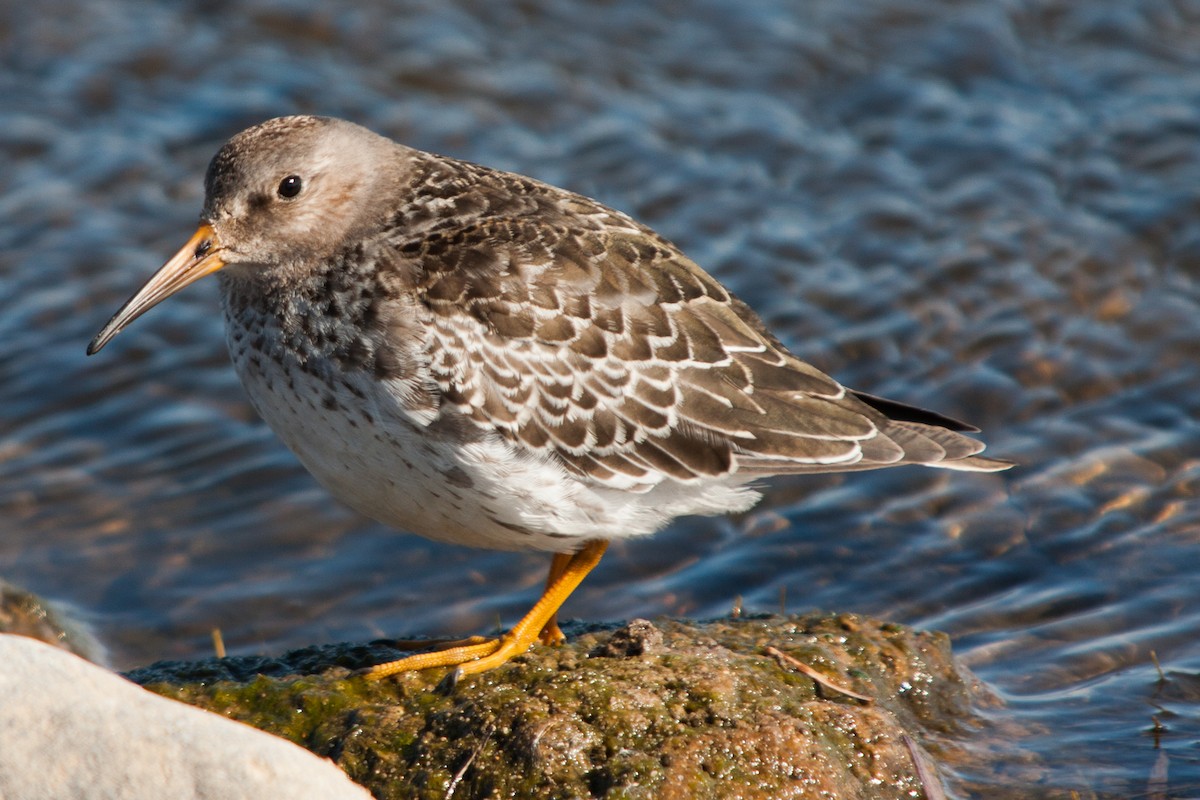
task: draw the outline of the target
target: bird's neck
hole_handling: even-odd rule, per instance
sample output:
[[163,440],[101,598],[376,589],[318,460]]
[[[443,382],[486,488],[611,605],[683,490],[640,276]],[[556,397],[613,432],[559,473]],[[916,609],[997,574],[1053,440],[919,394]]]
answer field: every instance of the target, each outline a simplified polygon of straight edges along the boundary
[[302,276],[282,279],[280,275],[247,274],[243,271],[220,272],[222,296],[229,337],[235,338],[240,333],[265,354],[278,361],[293,361],[315,367],[322,362],[339,369],[374,369],[386,327],[383,317],[396,307],[394,291],[376,260],[355,258],[350,254],[309,268]]

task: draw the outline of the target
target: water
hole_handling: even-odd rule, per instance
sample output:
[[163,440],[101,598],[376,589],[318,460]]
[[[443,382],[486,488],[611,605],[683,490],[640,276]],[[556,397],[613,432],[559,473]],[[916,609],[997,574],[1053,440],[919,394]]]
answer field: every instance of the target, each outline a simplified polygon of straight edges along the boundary
[[656,226],[753,305],[796,352],[854,387],[929,406],[980,425],[993,452],[1023,465],[1000,476],[909,470],[775,481],[758,509],[735,519],[686,519],[653,539],[617,544],[565,611],[596,620],[662,614],[723,615],[739,600],[750,610],[821,608],[862,612],[951,632],[959,655],[999,697],[976,741],[946,753],[960,795],[1200,797],[1200,595],[1194,575],[1200,558],[1200,5],[1194,2],[925,2],[679,2],[357,3],[352,10],[259,0],[237,4],[60,1],[51,12],[16,2],[0,6],[0,420],[0,575],[86,610],[121,666],[210,653],[213,626],[236,654],[401,633],[472,633],[515,620],[541,588],[545,557],[462,550],[392,533],[331,502],[253,415],[226,360],[214,285],[199,284],[146,317],[95,359],[84,358],[85,343],[134,288],[191,234],[200,205],[202,168],[225,137],[268,116],[306,111],[345,116],[419,147],[519,171],[595,196]]

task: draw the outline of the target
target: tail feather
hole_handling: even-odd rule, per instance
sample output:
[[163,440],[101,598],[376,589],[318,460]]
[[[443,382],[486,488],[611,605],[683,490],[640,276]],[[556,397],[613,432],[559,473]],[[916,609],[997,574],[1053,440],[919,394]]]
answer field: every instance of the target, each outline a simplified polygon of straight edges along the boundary
[[853,396],[868,408],[859,407],[878,425],[877,435],[857,441],[862,453],[856,458],[834,463],[798,463],[779,456],[758,456],[748,453],[738,453],[738,471],[744,474],[762,475],[860,471],[908,464],[961,471],[996,472],[1012,468],[1014,462],[977,455],[985,449],[985,443],[962,434],[978,430],[954,419],[912,406],[855,392]]

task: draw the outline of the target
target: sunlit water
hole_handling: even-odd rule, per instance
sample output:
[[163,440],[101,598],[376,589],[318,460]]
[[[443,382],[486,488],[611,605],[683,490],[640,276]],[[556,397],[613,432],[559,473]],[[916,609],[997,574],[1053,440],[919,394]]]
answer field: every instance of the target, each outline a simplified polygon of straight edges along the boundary
[[1023,465],[999,476],[912,469],[775,481],[758,509],[735,519],[685,519],[653,539],[618,544],[568,604],[568,616],[724,615],[730,608],[857,611],[952,633],[957,654],[1000,698],[976,742],[951,759],[960,795],[1200,797],[1200,288],[1200,6],[1187,2],[690,2],[395,3],[322,11],[301,3],[174,4],[65,1],[49,13],[35,4],[0,4],[0,420],[0,575],[86,610],[121,666],[210,653],[213,626],[236,654],[405,633],[471,633],[515,620],[541,588],[545,557],[464,550],[396,534],[345,511],[322,492],[252,413],[226,360],[214,285],[198,285],[138,322],[98,358],[84,359],[84,345],[110,314],[194,229],[205,163],[225,137],[270,115],[310,111],[345,116],[419,147],[519,171],[596,196],[656,226],[753,305],[796,352],[854,387],[933,407],[981,426],[992,452]]

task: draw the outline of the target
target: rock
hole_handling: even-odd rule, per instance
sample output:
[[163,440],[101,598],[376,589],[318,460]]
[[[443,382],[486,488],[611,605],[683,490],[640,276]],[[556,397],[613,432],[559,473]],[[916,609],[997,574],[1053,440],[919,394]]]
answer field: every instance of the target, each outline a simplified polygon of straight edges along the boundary
[[616,631],[607,639],[589,653],[589,657],[626,657],[639,656],[660,651],[663,645],[663,633],[649,621],[641,619],[635,619]]
[[153,694],[120,677],[67,652],[23,636],[0,633],[0,798],[31,799],[109,798],[113,800],[227,800],[273,798],[297,798],[363,800],[371,796],[331,763],[284,741],[247,726]]
[[[310,647],[278,658],[253,657],[158,664],[129,676],[151,689],[269,730],[330,758],[379,798],[758,798],[904,798],[940,796],[936,773],[920,743],[938,743],[970,723],[973,683],[954,667],[947,637],[849,615],[730,619],[701,623],[639,620],[620,628],[566,626],[569,642],[558,648],[539,647],[490,673],[462,678],[450,693],[438,690],[442,669],[372,683],[354,675],[356,669],[401,655],[385,644]],[[792,658],[821,679],[817,683],[788,663]],[[872,699],[858,700],[834,687],[845,687]]]
[[83,614],[68,604],[46,600],[26,590],[0,579],[0,632],[26,636],[42,641],[78,655],[102,666],[109,666],[107,650],[83,620]]

